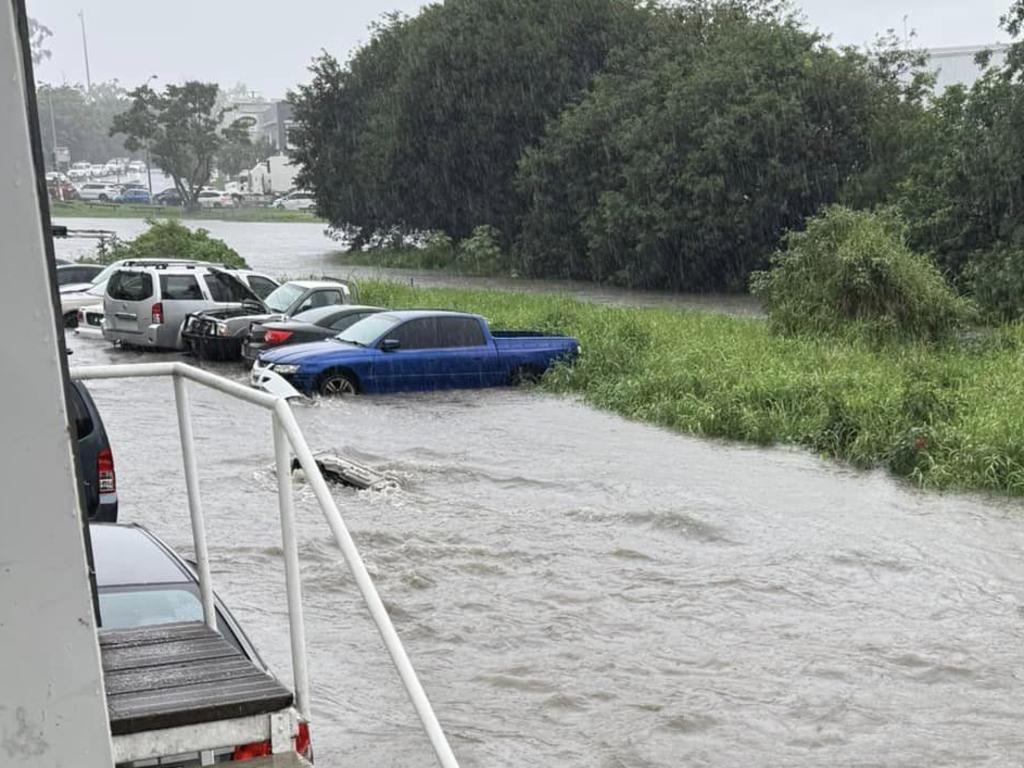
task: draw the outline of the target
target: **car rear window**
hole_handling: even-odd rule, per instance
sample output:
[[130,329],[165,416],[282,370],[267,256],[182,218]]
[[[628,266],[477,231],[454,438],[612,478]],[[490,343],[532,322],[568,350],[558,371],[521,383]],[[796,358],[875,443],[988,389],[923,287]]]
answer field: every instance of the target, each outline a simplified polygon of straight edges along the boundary
[[191,274],[179,275],[170,275],[164,274],[160,276],[161,298],[165,301],[202,301],[204,297],[195,275]]
[[103,628],[108,630],[123,629],[180,622],[199,621],[203,619],[202,605],[193,587],[188,584],[132,588],[121,590],[104,589],[99,591],[100,616]]
[[147,272],[127,271],[117,271],[112,275],[108,284],[108,294],[112,299],[124,301],[141,301],[153,296],[153,284],[151,276]]
[[484,335],[479,321],[473,318],[443,317],[437,319],[438,335],[438,345],[443,348],[450,347],[473,347],[485,345]]
[[219,302],[239,302],[253,298],[250,292],[237,280],[227,275],[216,272],[209,272],[204,278],[213,300]]

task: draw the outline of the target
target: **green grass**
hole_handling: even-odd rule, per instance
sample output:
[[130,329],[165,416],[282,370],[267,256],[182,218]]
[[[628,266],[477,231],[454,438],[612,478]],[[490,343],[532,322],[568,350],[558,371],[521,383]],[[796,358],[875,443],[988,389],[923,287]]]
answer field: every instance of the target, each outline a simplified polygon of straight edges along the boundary
[[437,249],[425,248],[388,248],[366,251],[342,251],[337,254],[339,264],[346,264],[390,268],[420,270],[433,270],[466,276],[495,277],[509,277],[508,271],[489,265],[475,265],[471,262],[460,262],[455,260],[453,256]]
[[185,212],[179,207],[129,204],[123,205],[109,203],[77,201],[67,202],[51,201],[50,208],[52,217],[142,219],[151,217],[158,218],[185,218],[189,219],[255,222],[298,222],[315,223],[323,221],[307,212],[281,210],[272,208],[209,209]]
[[937,346],[909,343],[873,346],[861,341],[818,337],[795,338],[772,335],[765,321],[691,312],[604,307],[558,296],[451,289],[419,289],[387,282],[365,282],[360,287],[364,302],[386,306],[451,308],[482,313],[497,328],[527,328],[578,336],[584,353],[575,366],[552,371],[541,385],[552,391],[578,394],[587,402],[630,418],[695,435],[755,443],[794,445],[865,468],[881,467],[924,487],[991,491],[1024,495],[1024,326],[1005,327],[978,344]]

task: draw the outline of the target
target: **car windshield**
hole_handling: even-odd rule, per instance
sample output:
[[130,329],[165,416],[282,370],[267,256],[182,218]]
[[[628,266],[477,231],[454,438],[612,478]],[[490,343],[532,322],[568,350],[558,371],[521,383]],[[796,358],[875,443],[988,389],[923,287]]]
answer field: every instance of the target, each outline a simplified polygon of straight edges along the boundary
[[354,324],[334,337],[337,340],[367,347],[400,323],[399,319],[393,316],[377,314],[364,319]]
[[118,268],[118,263],[108,265],[108,266],[96,275],[91,282],[94,286],[98,286],[105,285],[112,273]]
[[289,283],[280,286],[268,295],[264,302],[271,311],[278,312],[283,312],[295,302],[304,291],[302,287]]
[[105,295],[107,280],[104,280],[100,283],[95,283],[89,289],[85,291],[86,294],[101,297]]

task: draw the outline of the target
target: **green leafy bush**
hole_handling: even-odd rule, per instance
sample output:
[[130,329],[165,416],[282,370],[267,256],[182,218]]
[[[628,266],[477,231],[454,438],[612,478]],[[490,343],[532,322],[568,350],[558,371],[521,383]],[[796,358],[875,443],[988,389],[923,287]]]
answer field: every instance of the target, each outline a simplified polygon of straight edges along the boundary
[[975,254],[968,263],[964,273],[965,281],[979,307],[989,319],[996,321],[1016,321],[1024,318],[1024,248],[1001,244],[986,251]]
[[248,265],[238,253],[221,240],[210,237],[208,231],[201,228],[192,231],[177,221],[147,219],[150,228],[132,240],[124,241],[115,240],[100,246],[94,261],[105,264],[124,259],[136,258],[169,259],[190,259],[221,264],[235,268],[244,268]]
[[805,230],[786,235],[783,248],[772,257],[772,270],[753,274],[750,288],[763,299],[773,328],[785,334],[816,333],[851,333],[879,341],[902,339],[941,340],[958,328],[971,316],[970,303],[956,296],[937,269],[925,256],[915,253],[906,245],[904,224],[892,211],[874,212],[856,211],[835,205],[809,221]]
[[483,225],[475,228],[470,236],[459,243],[456,262],[457,267],[462,271],[474,274],[494,274],[502,271],[506,265],[505,256],[500,244],[500,233],[494,227]]

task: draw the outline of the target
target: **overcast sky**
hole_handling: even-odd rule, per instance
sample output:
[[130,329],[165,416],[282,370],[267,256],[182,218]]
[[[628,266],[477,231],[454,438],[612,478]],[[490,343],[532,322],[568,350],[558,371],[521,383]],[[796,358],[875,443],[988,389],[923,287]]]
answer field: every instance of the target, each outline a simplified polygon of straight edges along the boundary
[[[422,4],[421,0],[248,0],[175,0],[166,4],[147,0],[26,0],[29,14],[54,32],[47,44],[53,55],[37,69],[37,80],[85,82],[79,10],[84,10],[92,81],[117,79],[130,88],[154,74],[166,83],[198,78],[228,86],[241,82],[267,97],[283,96],[287,89],[307,79],[306,66],[321,48],[343,58],[368,37],[367,26],[384,12],[398,10],[413,14]],[[903,32],[905,15],[923,47],[987,44],[1005,39],[998,27],[998,18],[1008,7],[1011,0],[803,0],[800,4],[810,25],[832,34],[835,43],[863,44],[888,27]]]

